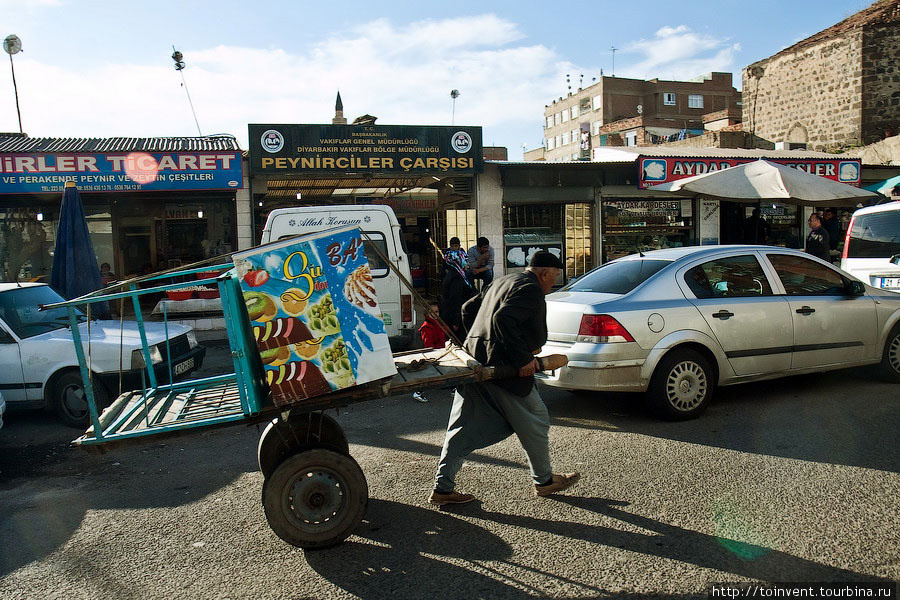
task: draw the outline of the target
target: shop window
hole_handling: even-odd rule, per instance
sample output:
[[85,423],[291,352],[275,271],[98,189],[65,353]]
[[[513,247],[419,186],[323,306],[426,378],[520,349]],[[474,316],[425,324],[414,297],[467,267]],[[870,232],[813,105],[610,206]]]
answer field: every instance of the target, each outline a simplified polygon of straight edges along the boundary
[[443,241],[443,248],[446,249],[449,244],[449,239],[453,237],[458,237],[461,243],[461,247],[465,250],[476,244],[477,236],[476,210],[472,209],[446,210],[446,240]]
[[658,249],[691,245],[695,243],[693,209],[693,200],[605,199],[602,206],[602,263],[626,255]]
[[565,205],[565,258],[566,278],[571,279],[582,275],[594,266],[593,255],[593,205],[589,203],[578,203]]
[[672,106],[676,105],[676,94],[668,92],[663,94],[663,104],[666,106]]
[[703,96],[698,94],[692,94],[688,96],[688,108],[696,108],[700,109],[704,108]]

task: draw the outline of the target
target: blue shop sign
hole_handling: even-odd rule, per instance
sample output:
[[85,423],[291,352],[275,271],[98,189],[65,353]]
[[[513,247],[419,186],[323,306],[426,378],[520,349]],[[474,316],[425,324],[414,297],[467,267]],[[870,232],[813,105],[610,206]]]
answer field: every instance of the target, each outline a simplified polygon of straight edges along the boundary
[[67,181],[74,181],[81,192],[104,192],[237,189],[242,185],[241,152],[209,152],[181,152],[159,153],[134,152],[126,153],[86,153],[36,154],[18,153],[0,154],[0,194],[61,192]]

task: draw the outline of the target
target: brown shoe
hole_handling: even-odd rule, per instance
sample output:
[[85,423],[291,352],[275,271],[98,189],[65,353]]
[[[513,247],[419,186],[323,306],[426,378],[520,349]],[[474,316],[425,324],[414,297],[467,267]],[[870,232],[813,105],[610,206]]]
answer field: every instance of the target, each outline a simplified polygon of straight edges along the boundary
[[580,479],[580,475],[577,471],[572,473],[558,474],[553,474],[551,482],[545,485],[539,485],[535,484],[535,495],[541,497],[565,490],[574,485]]
[[436,491],[433,491],[429,499],[430,504],[441,506],[448,504],[463,504],[475,500],[474,495],[461,493],[454,491],[447,493],[440,493]]

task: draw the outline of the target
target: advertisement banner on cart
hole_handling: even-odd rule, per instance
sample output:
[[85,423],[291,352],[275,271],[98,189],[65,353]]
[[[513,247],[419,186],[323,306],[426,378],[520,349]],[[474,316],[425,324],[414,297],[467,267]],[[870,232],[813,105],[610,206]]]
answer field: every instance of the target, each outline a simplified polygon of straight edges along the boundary
[[253,333],[275,405],[281,406],[394,375],[396,371],[359,228],[336,229],[266,245],[233,255]]
[[125,153],[100,153],[28,154],[20,153],[0,154],[0,194],[61,192],[66,182],[73,181],[81,192],[163,191],[180,190],[219,190],[240,188],[242,184],[241,152],[210,152],[182,152],[160,153],[135,152]]

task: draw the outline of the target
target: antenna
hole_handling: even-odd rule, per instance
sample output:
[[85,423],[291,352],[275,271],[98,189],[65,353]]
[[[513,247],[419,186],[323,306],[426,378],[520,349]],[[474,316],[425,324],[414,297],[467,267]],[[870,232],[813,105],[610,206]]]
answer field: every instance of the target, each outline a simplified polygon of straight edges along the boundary
[[612,45],[610,49],[612,53],[612,77],[615,77],[615,53],[618,49],[613,46]]
[[455,121],[455,105],[456,99],[461,95],[458,89],[454,89],[450,91],[450,96],[452,100],[452,108],[451,125],[453,125]]
[[23,133],[22,123],[15,77],[12,55],[22,51],[22,46],[20,38],[15,35],[8,35],[3,42],[3,49],[9,54],[14,90],[20,133]]
[[198,131],[198,135],[202,136],[202,134],[193,104],[191,99],[183,72],[186,66],[185,62],[183,60],[183,54],[179,51],[178,51],[173,44],[173,52],[171,56],[174,62],[174,68],[181,74],[182,82],[182,86],[184,87],[194,120]]

